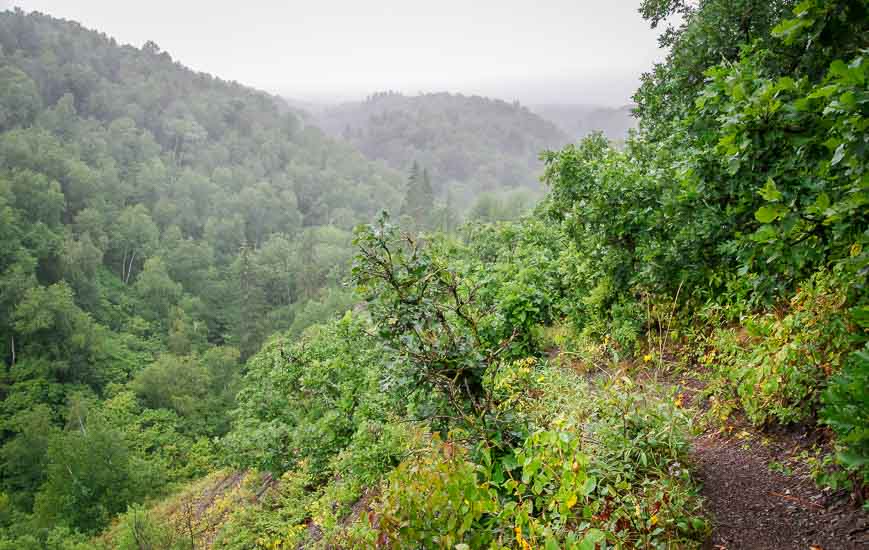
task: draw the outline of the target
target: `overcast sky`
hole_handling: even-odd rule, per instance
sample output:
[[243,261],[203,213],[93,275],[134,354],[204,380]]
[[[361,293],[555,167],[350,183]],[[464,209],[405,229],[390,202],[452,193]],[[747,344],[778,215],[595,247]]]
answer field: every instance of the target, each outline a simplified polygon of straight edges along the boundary
[[637,14],[639,0],[289,0],[254,0],[228,2],[217,0],[0,0],[0,6],[15,6],[73,20],[138,47],[150,39],[186,66],[262,89],[301,99],[358,99],[374,91],[390,89],[412,94],[421,91],[448,91],[488,95],[530,103],[598,103],[614,105],[627,103],[640,75],[664,54],[657,48],[656,35]]

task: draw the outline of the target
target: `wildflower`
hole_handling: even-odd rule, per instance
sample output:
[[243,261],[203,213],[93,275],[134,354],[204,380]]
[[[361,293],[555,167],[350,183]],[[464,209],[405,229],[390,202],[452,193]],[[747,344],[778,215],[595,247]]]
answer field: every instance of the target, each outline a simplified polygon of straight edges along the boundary
[[643,361],[648,363],[649,362],[651,361],[653,357],[652,354],[647,354],[643,356]]
[[654,526],[656,525],[658,521],[658,517],[657,515],[653,515],[651,518],[651,525]]
[[521,528],[518,526],[515,527],[516,538],[517,542],[523,550],[532,550],[531,546],[523,537]]

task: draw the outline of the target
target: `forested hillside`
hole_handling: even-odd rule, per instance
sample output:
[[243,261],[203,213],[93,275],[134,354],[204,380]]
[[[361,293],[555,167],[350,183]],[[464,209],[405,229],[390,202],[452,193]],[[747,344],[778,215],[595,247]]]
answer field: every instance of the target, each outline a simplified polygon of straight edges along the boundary
[[[440,173],[423,159],[404,158],[408,184],[282,114],[271,98],[187,72],[155,49],[112,48],[106,38],[42,16],[3,15],[2,104],[2,328],[5,339],[0,549],[127,550],[338,548],[552,549],[655,548],[861,549],[869,543],[869,174],[869,42],[869,8],[864,0],[644,2],[639,13],[654,26],[677,22],[660,35],[669,56],[645,74],[634,98],[640,129],[617,148],[600,133],[542,154],[547,195],[520,220],[450,226],[419,221],[435,201]],[[130,63],[131,98],[147,89],[183,98],[201,138],[151,125],[154,103],[125,122],[141,140],[115,153],[114,125],[77,100],[79,79],[41,80],[54,55],[68,55],[82,39],[85,59],[101,45]],[[353,297],[332,289],[316,308],[295,307],[341,272],[309,271],[329,250],[342,259],[346,223],[353,223],[352,265],[343,273],[355,286]],[[223,205],[220,191],[237,180],[201,173],[225,151],[235,175],[263,169],[236,194],[259,190],[255,213]],[[213,137],[196,106],[206,94],[218,105],[226,93],[246,106]],[[294,218],[266,227],[275,188],[291,194]],[[169,195],[186,173],[214,184],[205,195]],[[303,182],[319,182],[326,196],[342,181],[341,195],[310,205]],[[170,178],[146,177],[143,155]],[[205,269],[191,261],[199,247],[212,251]],[[184,96],[184,78],[210,82]],[[208,217],[219,226],[237,218],[236,230],[209,230]],[[229,209],[180,214],[202,204]],[[300,329],[298,319],[325,320]],[[159,74],[167,85],[147,86]],[[371,102],[408,100],[387,95]]]
[[141,49],[121,45],[102,34],[45,15],[4,12],[0,17],[0,355],[4,362],[0,382],[0,469],[3,493],[0,515],[27,534],[37,526],[65,525],[88,533],[101,528],[130,502],[161,491],[168,483],[207,472],[212,438],[225,432],[243,361],[275,330],[297,330],[351,304],[354,299],[337,285],[351,256],[351,228],[385,208],[397,208],[403,200],[405,176],[369,161],[346,144],[329,139],[288,112],[280,99],[182,67],[151,42]]
[[330,134],[345,138],[369,158],[385,160],[393,168],[406,172],[416,163],[429,172],[435,193],[440,197],[451,195],[453,204],[463,204],[477,197],[480,193],[519,188],[540,190],[539,178],[542,167],[538,154],[544,149],[561,147],[571,140],[556,127],[518,104],[474,96],[444,93],[435,93],[407,96],[392,91],[372,94],[365,102],[344,104],[324,111],[317,116],[318,124]]

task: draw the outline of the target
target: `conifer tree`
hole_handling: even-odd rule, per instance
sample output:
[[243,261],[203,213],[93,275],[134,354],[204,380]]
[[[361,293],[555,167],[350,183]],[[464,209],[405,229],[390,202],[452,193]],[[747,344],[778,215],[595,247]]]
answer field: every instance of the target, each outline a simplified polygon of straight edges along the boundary
[[434,194],[427,168],[420,170],[419,164],[415,161],[411,168],[408,180],[407,190],[400,214],[411,218],[415,227],[419,229],[426,228],[431,225],[434,202]]

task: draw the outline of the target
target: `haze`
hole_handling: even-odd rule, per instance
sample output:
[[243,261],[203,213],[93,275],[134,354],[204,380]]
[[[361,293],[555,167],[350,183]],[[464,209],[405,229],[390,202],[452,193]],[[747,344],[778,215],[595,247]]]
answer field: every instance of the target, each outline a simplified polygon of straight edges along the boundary
[[637,14],[638,1],[615,0],[606,2],[566,0],[535,2],[512,0],[442,0],[436,3],[401,0],[345,0],[224,2],[152,0],[148,2],[105,0],[12,0],[11,5],[81,22],[84,26],[104,32],[121,42],[139,46],[151,39],[176,60],[195,69],[297,99],[324,101],[356,99],[375,91],[389,89],[411,94],[423,91],[450,91],[520,100],[525,103],[580,103],[618,105],[628,101],[642,73],[664,54],[657,46],[656,35]]

